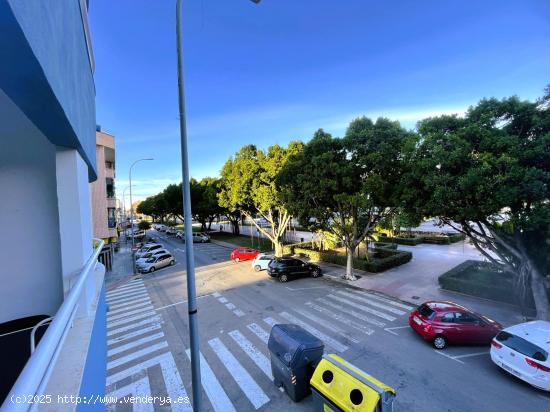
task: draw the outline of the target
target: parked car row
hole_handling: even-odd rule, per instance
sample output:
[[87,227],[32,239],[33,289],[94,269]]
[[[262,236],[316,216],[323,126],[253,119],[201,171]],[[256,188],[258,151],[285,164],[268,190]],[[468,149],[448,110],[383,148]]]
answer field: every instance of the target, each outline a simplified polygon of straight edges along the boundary
[[[210,235],[209,237],[206,233],[200,232],[193,232],[192,237],[193,243],[205,243],[210,242]],[[184,242],[185,242],[185,233],[182,231],[177,231],[175,235]]]
[[292,257],[278,258],[271,254],[263,253],[257,250],[245,247],[235,248],[231,253],[230,259],[235,262],[248,260],[252,260],[252,268],[256,271],[267,270],[270,277],[276,278],[281,282],[286,282],[291,279],[306,276],[310,276],[315,278],[321,276],[322,272],[321,268],[317,265],[303,261],[297,258]]
[[168,266],[173,266],[175,263],[175,259],[171,254],[162,244],[154,243],[147,243],[140,248],[135,254],[137,270],[141,273],[151,273],[158,269]]
[[443,301],[430,301],[424,303],[409,314],[409,326],[425,340],[431,343],[438,350],[442,350],[448,345],[490,345],[491,360],[498,366],[510,374],[540,389],[550,391],[550,322],[544,321],[532,321],[516,325],[503,329],[501,324],[485,316],[476,313],[459,304]]

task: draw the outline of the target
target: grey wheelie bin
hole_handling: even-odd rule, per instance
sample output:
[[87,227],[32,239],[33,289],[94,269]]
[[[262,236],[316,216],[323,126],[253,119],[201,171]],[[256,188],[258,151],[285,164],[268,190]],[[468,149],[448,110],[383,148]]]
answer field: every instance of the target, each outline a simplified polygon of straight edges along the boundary
[[298,402],[311,393],[310,385],[310,381],[317,363],[322,359],[324,347],[323,342],[299,326],[292,324],[277,324],[272,327],[268,343],[268,348],[270,352],[272,373],[274,378],[274,382],[276,386],[283,387],[288,395],[293,401]]

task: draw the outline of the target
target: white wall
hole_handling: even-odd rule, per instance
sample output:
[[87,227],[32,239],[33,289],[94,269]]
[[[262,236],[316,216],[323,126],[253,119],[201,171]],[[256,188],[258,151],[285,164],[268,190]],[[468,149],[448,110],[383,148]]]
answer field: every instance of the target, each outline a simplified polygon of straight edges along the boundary
[[56,149],[19,110],[0,89],[0,224],[2,241],[0,251],[0,323],[22,317],[42,314],[54,315],[62,300],[61,256],[56,184]]
[[59,227],[61,251],[61,268],[65,293],[70,289],[75,280],[75,275],[79,274],[83,266],[90,256],[93,248],[92,241],[92,222],[90,188],[88,182],[88,167],[77,151],[73,149],[58,148],[56,156],[57,193],[59,220]]

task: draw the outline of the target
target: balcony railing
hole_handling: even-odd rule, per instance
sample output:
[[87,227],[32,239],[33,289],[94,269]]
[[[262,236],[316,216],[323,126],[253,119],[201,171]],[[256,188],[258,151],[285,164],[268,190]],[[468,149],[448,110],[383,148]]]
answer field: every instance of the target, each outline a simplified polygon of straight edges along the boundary
[[108,218],[108,228],[112,229],[115,228],[116,228],[117,223],[116,218]]
[[[89,277],[93,273],[98,262],[98,256],[104,245],[104,241],[95,239],[96,246],[92,255],[85,264],[74,285],[70,290],[38,345],[26,364],[5,400],[1,408],[1,412],[10,412],[33,411],[37,409],[36,399],[41,399],[66,337],[69,331],[80,301],[82,293]],[[13,401],[21,398],[26,401],[19,403]]]

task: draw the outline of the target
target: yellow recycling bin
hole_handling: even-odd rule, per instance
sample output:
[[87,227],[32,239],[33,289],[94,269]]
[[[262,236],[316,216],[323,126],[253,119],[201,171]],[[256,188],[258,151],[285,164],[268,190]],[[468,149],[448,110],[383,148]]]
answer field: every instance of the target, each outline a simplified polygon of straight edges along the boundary
[[395,397],[395,390],[381,382],[334,354],[325,355],[317,366],[310,382],[314,399],[315,411],[324,412],[352,411],[357,412],[388,412],[393,410],[393,401]]

